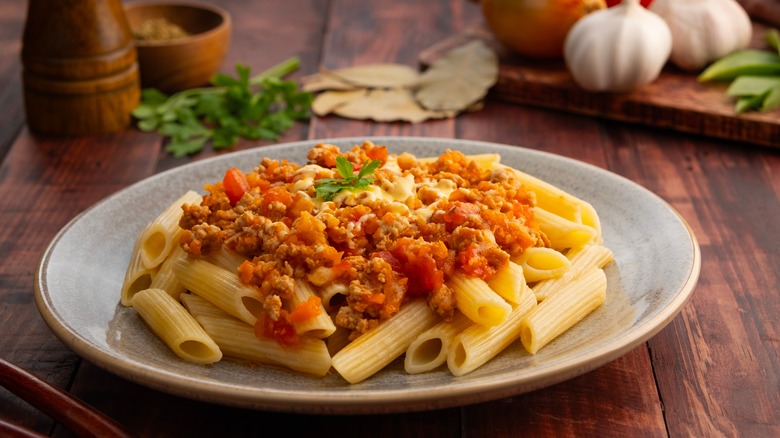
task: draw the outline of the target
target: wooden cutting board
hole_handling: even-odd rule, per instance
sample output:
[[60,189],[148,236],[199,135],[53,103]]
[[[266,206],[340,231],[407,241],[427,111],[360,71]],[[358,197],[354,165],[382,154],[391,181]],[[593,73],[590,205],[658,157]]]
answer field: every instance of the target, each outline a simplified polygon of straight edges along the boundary
[[[735,102],[724,94],[729,83],[699,83],[695,73],[687,73],[668,64],[656,81],[629,93],[596,93],[584,91],[576,85],[562,60],[533,60],[510,53],[497,42],[489,30],[483,27],[474,27],[444,40],[420,53],[419,62],[425,67],[451,49],[474,39],[481,39],[497,51],[500,61],[498,80],[490,95],[506,101],[561,110],[610,119],[642,124],[765,146],[780,148],[780,110],[765,112],[750,112],[737,115],[734,110]],[[752,48],[770,49],[762,40],[767,27],[757,22],[754,27]]]

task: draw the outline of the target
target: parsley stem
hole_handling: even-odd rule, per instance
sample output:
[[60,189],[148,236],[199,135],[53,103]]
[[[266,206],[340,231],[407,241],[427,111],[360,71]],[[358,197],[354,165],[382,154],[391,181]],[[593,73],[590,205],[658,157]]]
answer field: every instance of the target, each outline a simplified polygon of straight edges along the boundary
[[266,79],[271,78],[281,78],[294,71],[300,66],[300,59],[297,57],[292,57],[266,70],[253,77],[249,81],[250,85],[257,85],[261,83]]
[[[292,57],[250,78],[249,85],[254,86],[261,84],[265,80],[269,78],[281,78],[294,71],[300,66],[300,60],[298,57]],[[202,87],[198,88],[193,88],[181,91],[174,94],[169,98],[168,102],[160,107],[160,111],[164,111],[173,106],[180,101],[190,97],[212,94],[218,94],[225,91],[228,87]]]

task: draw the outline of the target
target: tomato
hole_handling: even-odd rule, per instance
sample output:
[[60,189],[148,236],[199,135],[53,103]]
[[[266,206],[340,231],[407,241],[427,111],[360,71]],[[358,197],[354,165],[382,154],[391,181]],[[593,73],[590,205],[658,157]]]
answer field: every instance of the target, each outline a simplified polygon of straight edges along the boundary
[[[607,7],[611,7],[621,3],[621,0],[606,0]],[[652,3],[652,0],[640,0],[640,4],[646,8]]]
[[259,316],[254,328],[255,336],[259,338],[264,337],[274,339],[283,346],[290,347],[297,346],[300,342],[300,338],[295,331],[294,326],[287,320],[287,311],[281,310],[280,317],[275,321],[270,318],[264,313]]
[[606,8],[605,0],[480,0],[482,11],[487,25],[501,43],[509,49],[522,55],[540,58],[561,58],[563,54],[563,44],[568,31],[575,22],[588,13]]
[[240,200],[244,193],[250,189],[250,187],[246,176],[242,171],[237,168],[231,168],[227,170],[223,180],[223,188],[231,203],[231,205],[235,205]]

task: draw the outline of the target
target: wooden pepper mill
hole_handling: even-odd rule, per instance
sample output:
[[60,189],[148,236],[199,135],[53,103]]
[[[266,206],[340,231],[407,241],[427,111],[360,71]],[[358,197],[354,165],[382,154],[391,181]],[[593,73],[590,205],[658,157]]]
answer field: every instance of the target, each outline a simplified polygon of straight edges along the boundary
[[97,134],[115,132],[125,128],[131,123],[131,112],[138,105],[140,97],[139,71],[133,37],[120,0],[29,0],[27,17],[24,28],[22,54],[24,99],[28,125],[31,130],[49,134],[72,135]]

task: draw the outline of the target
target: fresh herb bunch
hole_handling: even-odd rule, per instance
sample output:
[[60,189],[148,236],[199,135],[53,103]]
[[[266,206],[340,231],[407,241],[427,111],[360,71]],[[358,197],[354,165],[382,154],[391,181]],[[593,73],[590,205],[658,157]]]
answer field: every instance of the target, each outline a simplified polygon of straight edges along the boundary
[[381,160],[367,160],[355,176],[353,164],[342,156],[336,158],[337,171],[343,178],[333,178],[319,179],[315,181],[315,189],[317,196],[329,201],[339,193],[345,190],[356,190],[368,187],[374,180],[367,176],[371,174],[381,165]]
[[250,68],[240,64],[236,66],[237,77],[221,73],[214,76],[211,81],[213,87],[193,88],[168,96],[153,88],[143,90],[141,103],[132,113],[137,120],[139,129],[149,132],[155,131],[171,139],[166,148],[168,152],[177,157],[193,154],[202,150],[207,142],[211,141],[214,149],[230,148],[236,144],[239,138],[275,140],[284,132],[291,128],[295,121],[309,118],[313,95],[299,89],[297,82],[281,78],[298,68],[300,62],[298,58],[293,57],[254,77],[250,77]]

